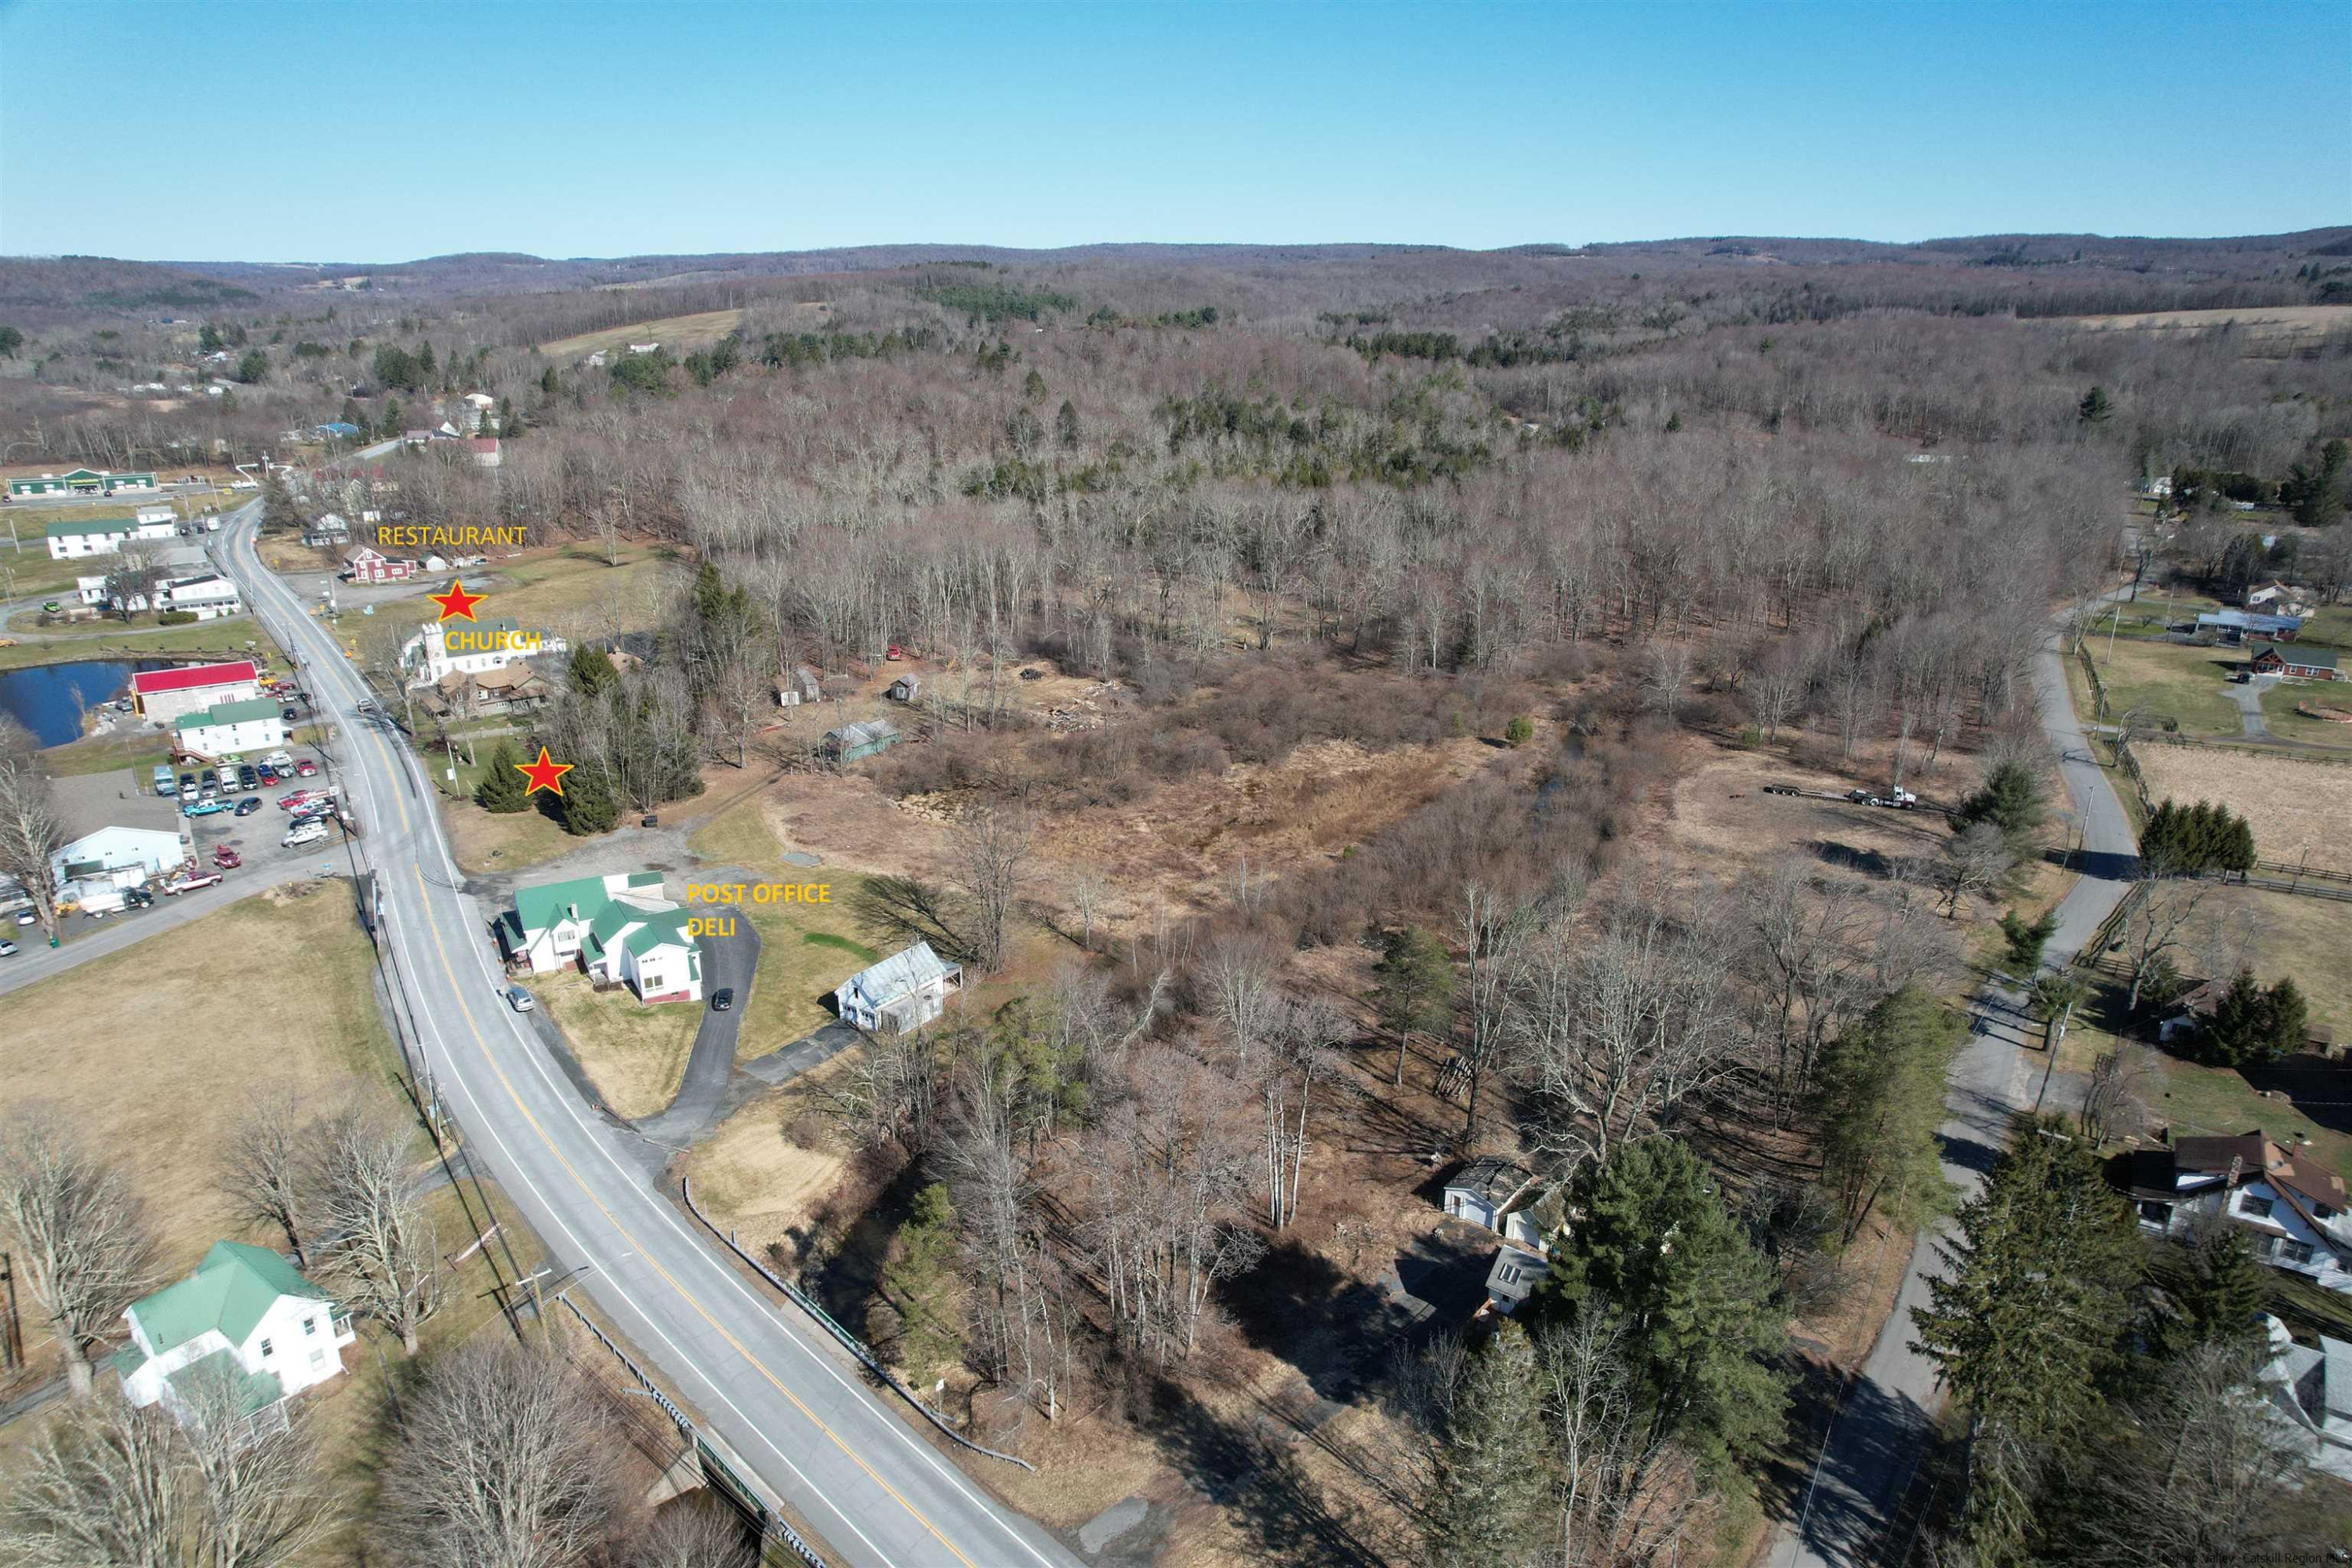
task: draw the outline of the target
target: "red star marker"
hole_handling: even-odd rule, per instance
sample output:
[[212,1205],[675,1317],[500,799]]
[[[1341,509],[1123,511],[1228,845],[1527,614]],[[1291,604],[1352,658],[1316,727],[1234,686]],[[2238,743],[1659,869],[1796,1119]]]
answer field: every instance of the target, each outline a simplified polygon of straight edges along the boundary
[[530,781],[527,795],[544,789],[562,796],[563,793],[561,778],[576,765],[553,763],[547,748],[543,745],[535,763],[511,764]]
[[461,619],[470,622],[476,621],[475,609],[487,596],[466,593],[460,581],[454,581],[451,589],[446,594],[427,595],[429,599],[441,606],[440,621]]

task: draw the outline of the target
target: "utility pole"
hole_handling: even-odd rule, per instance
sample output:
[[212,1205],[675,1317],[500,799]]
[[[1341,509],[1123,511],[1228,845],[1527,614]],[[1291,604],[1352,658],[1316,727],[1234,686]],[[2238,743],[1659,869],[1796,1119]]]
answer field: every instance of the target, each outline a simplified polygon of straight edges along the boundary
[[23,1368],[24,1357],[13,1258],[9,1254],[0,1251],[0,1285],[5,1285],[5,1322],[0,1324],[0,1366],[12,1371]]

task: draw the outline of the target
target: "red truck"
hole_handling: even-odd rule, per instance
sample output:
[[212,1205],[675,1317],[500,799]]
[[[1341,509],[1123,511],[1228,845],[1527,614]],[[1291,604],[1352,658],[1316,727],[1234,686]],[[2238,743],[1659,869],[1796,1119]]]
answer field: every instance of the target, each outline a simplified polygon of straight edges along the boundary
[[236,850],[226,845],[216,846],[214,854],[214,861],[216,868],[224,870],[241,867],[241,857]]
[[175,879],[165,885],[163,890],[166,896],[173,896],[204,888],[221,884],[225,879],[216,871],[187,874]]

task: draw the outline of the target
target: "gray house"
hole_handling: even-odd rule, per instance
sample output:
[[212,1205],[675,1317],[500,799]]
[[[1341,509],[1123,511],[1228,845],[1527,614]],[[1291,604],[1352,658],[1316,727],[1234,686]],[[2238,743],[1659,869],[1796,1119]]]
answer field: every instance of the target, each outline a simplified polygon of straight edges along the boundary
[[1485,1156],[1469,1162],[1447,1184],[1444,1191],[1444,1213],[1500,1233],[1504,1217],[1515,1201],[1530,1190],[1536,1180],[1534,1173],[1501,1156]]
[[853,976],[835,990],[835,1007],[842,1020],[872,1033],[898,1034],[919,1027],[940,1016],[946,995],[962,988],[961,966],[942,961],[927,942],[919,942]]
[[901,702],[912,701],[920,694],[919,678],[910,675],[898,678],[887,689],[887,694],[890,700]]
[[847,724],[826,732],[820,743],[820,753],[832,760],[845,763],[876,754],[899,742],[905,737],[885,719]]

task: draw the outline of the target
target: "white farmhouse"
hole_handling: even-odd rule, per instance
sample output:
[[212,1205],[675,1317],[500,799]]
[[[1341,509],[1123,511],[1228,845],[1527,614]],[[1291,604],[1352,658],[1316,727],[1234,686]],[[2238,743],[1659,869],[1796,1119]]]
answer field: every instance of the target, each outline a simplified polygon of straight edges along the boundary
[[209,574],[169,581],[160,588],[158,608],[165,611],[193,613],[200,622],[240,614],[243,609],[240,593],[236,582],[225,576]]
[[[120,1373],[124,1397],[142,1408],[160,1403],[184,1424],[209,1408],[216,1391],[234,1395],[239,1414],[254,1414],[341,1373],[341,1348],[357,1340],[349,1314],[278,1255],[266,1249],[224,1240],[215,1244],[193,1275],[126,1308],[131,1342],[110,1360]],[[197,1391],[207,1378],[219,1380],[219,1390]]]
[[2262,1261],[2336,1292],[2352,1293],[2352,1220],[2345,1181],[2309,1159],[2291,1156],[2256,1130],[2241,1135],[2179,1138],[2170,1148],[2138,1152],[2126,1163],[2128,1190],[2144,1229],[2176,1237],[2188,1235],[2200,1219],[2220,1219],[2245,1232]]
[[919,1027],[940,1016],[946,994],[962,988],[961,967],[942,961],[926,941],[919,942],[853,976],[837,988],[834,995],[840,1018],[868,1032],[899,1034]]
[[101,520],[59,520],[49,522],[45,530],[48,551],[54,560],[117,553],[132,536],[135,523],[120,518]]
[[216,704],[210,708],[182,715],[173,721],[179,747],[203,756],[216,758],[279,748],[286,742],[287,730],[278,703],[268,698]]
[[422,627],[402,645],[399,658],[409,687],[429,687],[452,675],[488,675],[541,653],[563,653],[568,646],[563,639],[524,631],[509,617],[473,623],[461,621],[431,624]]
[[690,929],[690,917],[666,899],[660,872],[614,873],[517,889],[514,909],[502,915],[497,930],[508,962],[541,974],[573,964],[600,984],[626,984],[643,1003],[701,999],[703,979],[698,944]]

